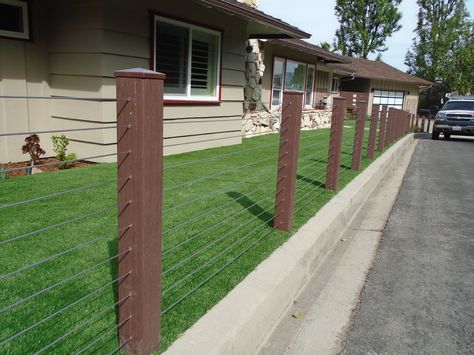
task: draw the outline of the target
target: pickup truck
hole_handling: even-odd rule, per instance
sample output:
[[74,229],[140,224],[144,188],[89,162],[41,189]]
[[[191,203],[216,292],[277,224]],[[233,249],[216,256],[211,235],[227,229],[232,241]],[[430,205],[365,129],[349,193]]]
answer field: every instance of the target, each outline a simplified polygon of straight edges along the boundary
[[432,133],[432,139],[438,140],[441,133],[445,139],[450,139],[451,135],[474,136],[474,96],[466,96],[462,97],[453,97],[448,100],[437,114]]

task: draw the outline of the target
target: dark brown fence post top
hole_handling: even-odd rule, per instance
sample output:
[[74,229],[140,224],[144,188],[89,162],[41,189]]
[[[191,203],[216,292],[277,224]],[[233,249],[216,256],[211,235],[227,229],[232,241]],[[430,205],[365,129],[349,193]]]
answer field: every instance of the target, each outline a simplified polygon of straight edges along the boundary
[[163,80],[167,77],[164,73],[156,72],[148,69],[138,68],[130,68],[132,69],[119,70],[114,72],[115,77],[128,77],[152,79],[159,79]]

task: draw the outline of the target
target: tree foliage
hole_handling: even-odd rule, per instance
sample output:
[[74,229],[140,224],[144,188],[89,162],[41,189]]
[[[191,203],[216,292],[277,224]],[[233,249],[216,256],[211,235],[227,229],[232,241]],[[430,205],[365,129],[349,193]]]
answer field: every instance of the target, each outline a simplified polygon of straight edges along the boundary
[[335,12],[340,23],[340,27],[336,32],[336,37],[334,41],[334,47],[345,55],[357,57],[367,58],[370,53],[380,53],[388,50],[385,45],[386,40],[402,27],[399,23],[402,14],[398,11],[398,6],[402,0],[337,0],[335,8]]
[[331,51],[331,44],[329,42],[325,41],[321,42],[320,43],[320,47],[325,50],[330,51]]
[[474,23],[469,17],[464,0],[417,0],[419,8],[417,26],[415,31],[416,35],[413,41],[413,46],[407,53],[405,63],[409,68],[408,72],[439,84],[436,88],[432,88],[428,93],[431,98],[431,102],[422,99],[423,104],[428,105],[438,102],[445,92],[457,91],[461,94],[473,93],[474,77]]

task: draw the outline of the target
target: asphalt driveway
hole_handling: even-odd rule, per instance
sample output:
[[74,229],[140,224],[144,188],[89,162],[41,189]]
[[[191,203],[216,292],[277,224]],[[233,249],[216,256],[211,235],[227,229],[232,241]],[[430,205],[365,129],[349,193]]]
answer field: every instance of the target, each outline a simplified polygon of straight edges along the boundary
[[342,354],[474,354],[474,139],[453,139],[451,141],[420,139],[406,175],[397,201],[387,224],[376,260],[362,295],[360,304],[342,349]]

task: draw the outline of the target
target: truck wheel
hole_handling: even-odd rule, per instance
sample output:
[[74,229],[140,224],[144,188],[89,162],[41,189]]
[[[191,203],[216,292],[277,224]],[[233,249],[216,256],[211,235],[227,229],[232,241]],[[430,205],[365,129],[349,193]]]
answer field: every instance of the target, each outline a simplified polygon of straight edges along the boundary
[[432,134],[432,136],[431,136],[433,140],[438,140],[439,138],[440,132],[437,132],[433,131]]

